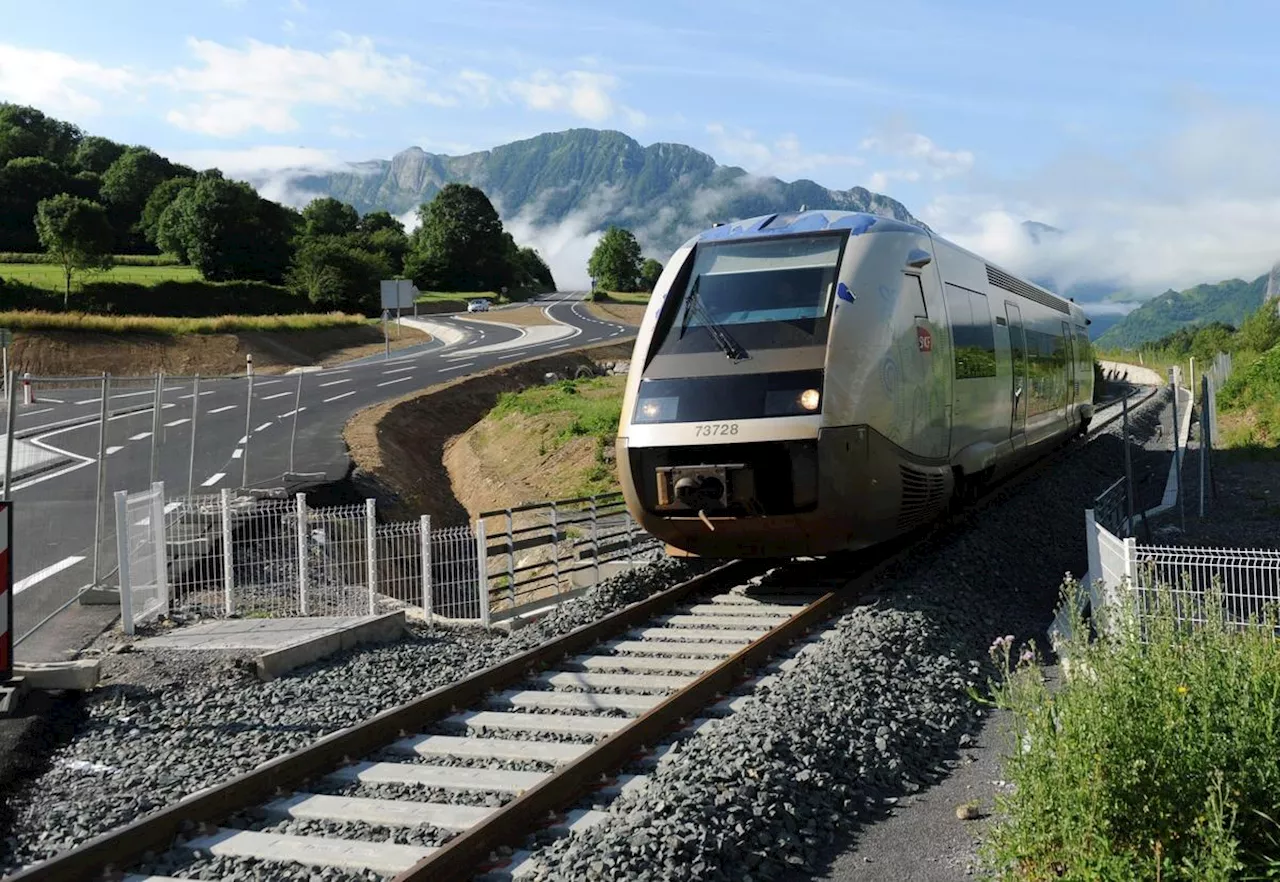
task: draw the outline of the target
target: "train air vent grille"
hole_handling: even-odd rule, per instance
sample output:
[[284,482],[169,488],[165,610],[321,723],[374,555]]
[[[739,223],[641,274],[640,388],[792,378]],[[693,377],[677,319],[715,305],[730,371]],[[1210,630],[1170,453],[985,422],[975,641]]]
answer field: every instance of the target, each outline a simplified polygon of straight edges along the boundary
[[1022,296],[1065,314],[1070,314],[1070,309],[1062,300],[1038,289],[994,267],[987,265],[986,270],[989,283]]
[[901,504],[898,522],[899,529],[908,530],[927,522],[939,511],[945,500],[945,480],[942,474],[925,472],[901,464]]

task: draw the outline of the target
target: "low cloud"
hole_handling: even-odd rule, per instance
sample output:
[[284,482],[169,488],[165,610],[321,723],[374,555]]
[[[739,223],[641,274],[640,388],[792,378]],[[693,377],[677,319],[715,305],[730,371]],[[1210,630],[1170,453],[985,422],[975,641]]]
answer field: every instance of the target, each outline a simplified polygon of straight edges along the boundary
[[550,268],[559,290],[587,289],[591,283],[587,265],[591,254],[603,234],[605,218],[616,215],[624,200],[622,188],[600,186],[559,222],[554,224],[539,223],[538,218],[543,216],[548,202],[553,196],[571,189],[573,185],[562,188],[549,188],[542,191],[509,220],[504,218],[504,225],[518,244],[535,248]]
[[788,133],[770,142],[759,138],[754,131],[746,129],[731,129],[720,123],[710,123],[705,128],[713,138],[715,158],[722,164],[737,165],[757,174],[774,175],[784,178],[805,177],[842,168],[859,167],[866,163],[859,155],[813,152],[806,151],[797,136]]
[[[1083,151],[1066,154],[1024,179],[1008,180],[974,174],[967,192],[940,194],[918,214],[944,236],[1020,273],[1053,278],[1060,287],[1089,282],[1110,282],[1140,298],[1230,278],[1255,279],[1280,258],[1280,164],[1273,145],[1280,143],[1280,118],[1271,112],[1231,106],[1197,97],[1184,103],[1176,126],[1125,157],[1108,157]],[[1040,220],[1063,231],[1032,239],[1021,221]]]
[[104,96],[124,96],[144,79],[130,68],[104,66],[57,52],[0,44],[0,97],[21,104],[34,106],[51,115],[76,118],[95,115],[102,111]]

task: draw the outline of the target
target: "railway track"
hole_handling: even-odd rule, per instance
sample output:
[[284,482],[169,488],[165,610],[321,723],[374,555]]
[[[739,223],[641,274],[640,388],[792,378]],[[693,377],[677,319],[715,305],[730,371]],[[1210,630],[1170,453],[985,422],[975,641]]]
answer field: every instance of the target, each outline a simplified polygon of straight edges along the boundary
[[[328,737],[8,877],[15,881],[111,879],[156,882],[203,878],[221,862],[244,860],[375,873],[402,882],[519,878],[532,868],[527,855],[499,853],[538,830],[551,837],[596,824],[610,798],[646,785],[645,768],[653,768],[678,747],[678,740],[734,709],[754,670],[773,676],[790,664],[779,656],[832,616],[888,567],[909,553],[910,543],[859,558],[792,564],[766,574],[766,564],[733,561],[512,658]],[[177,877],[136,872],[173,848],[201,856]],[[1071,446],[991,488],[977,508],[1060,461]],[[1097,421],[1090,435],[1114,420],[1110,417]],[[570,810],[588,797],[593,807]],[[630,765],[638,774],[616,776]]]

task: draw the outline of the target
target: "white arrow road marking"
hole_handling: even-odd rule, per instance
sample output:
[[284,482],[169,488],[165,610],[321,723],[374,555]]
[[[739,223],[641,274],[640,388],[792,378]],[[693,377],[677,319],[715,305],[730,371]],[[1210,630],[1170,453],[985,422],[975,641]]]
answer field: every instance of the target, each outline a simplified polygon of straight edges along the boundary
[[16,582],[13,587],[14,594],[19,593],[48,578],[84,560],[85,556],[70,556],[60,561],[46,567]]

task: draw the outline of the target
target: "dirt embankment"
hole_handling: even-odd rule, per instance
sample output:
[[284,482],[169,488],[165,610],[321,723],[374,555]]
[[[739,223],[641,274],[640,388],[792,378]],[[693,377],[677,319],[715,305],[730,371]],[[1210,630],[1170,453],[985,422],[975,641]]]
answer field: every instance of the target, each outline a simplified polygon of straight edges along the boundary
[[501,393],[541,384],[548,371],[572,378],[581,367],[591,369],[601,362],[629,359],[631,344],[604,344],[522,362],[456,380],[365,409],[349,420],[343,435],[356,468],[355,481],[372,483],[374,492],[388,501],[388,517],[408,518],[427,513],[440,525],[462,524],[471,520],[475,511],[512,505],[512,494],[544,499],[561,494],[544,490],[537,481],[526,482],[524,490],[506,479],[488,482],[482,468],[459,457],[449,456],[459,483],[455,488],[446,459],[451,441],[463,435],[495,405]]
[[[278,373],[294,367],[329,363],[383,352],[382,330],[368,325],[310,330],[179,335],[113,334],[73,331],[16,332],[10,354],[10,368],[38,376],[89,376],[105,372],[120,376],[150,374],[160,371],[173,375],[208,375],[244,373],[247,353],[253,355],[255,373]],[[392,350],[430,341],[430,335],[406,326],[392,333]]]
[[587,304],[588,310],[599,318],[637,327],[641,324],[647,308],[646,304],[633,304],[602,301],[596,302],[590,300]]

